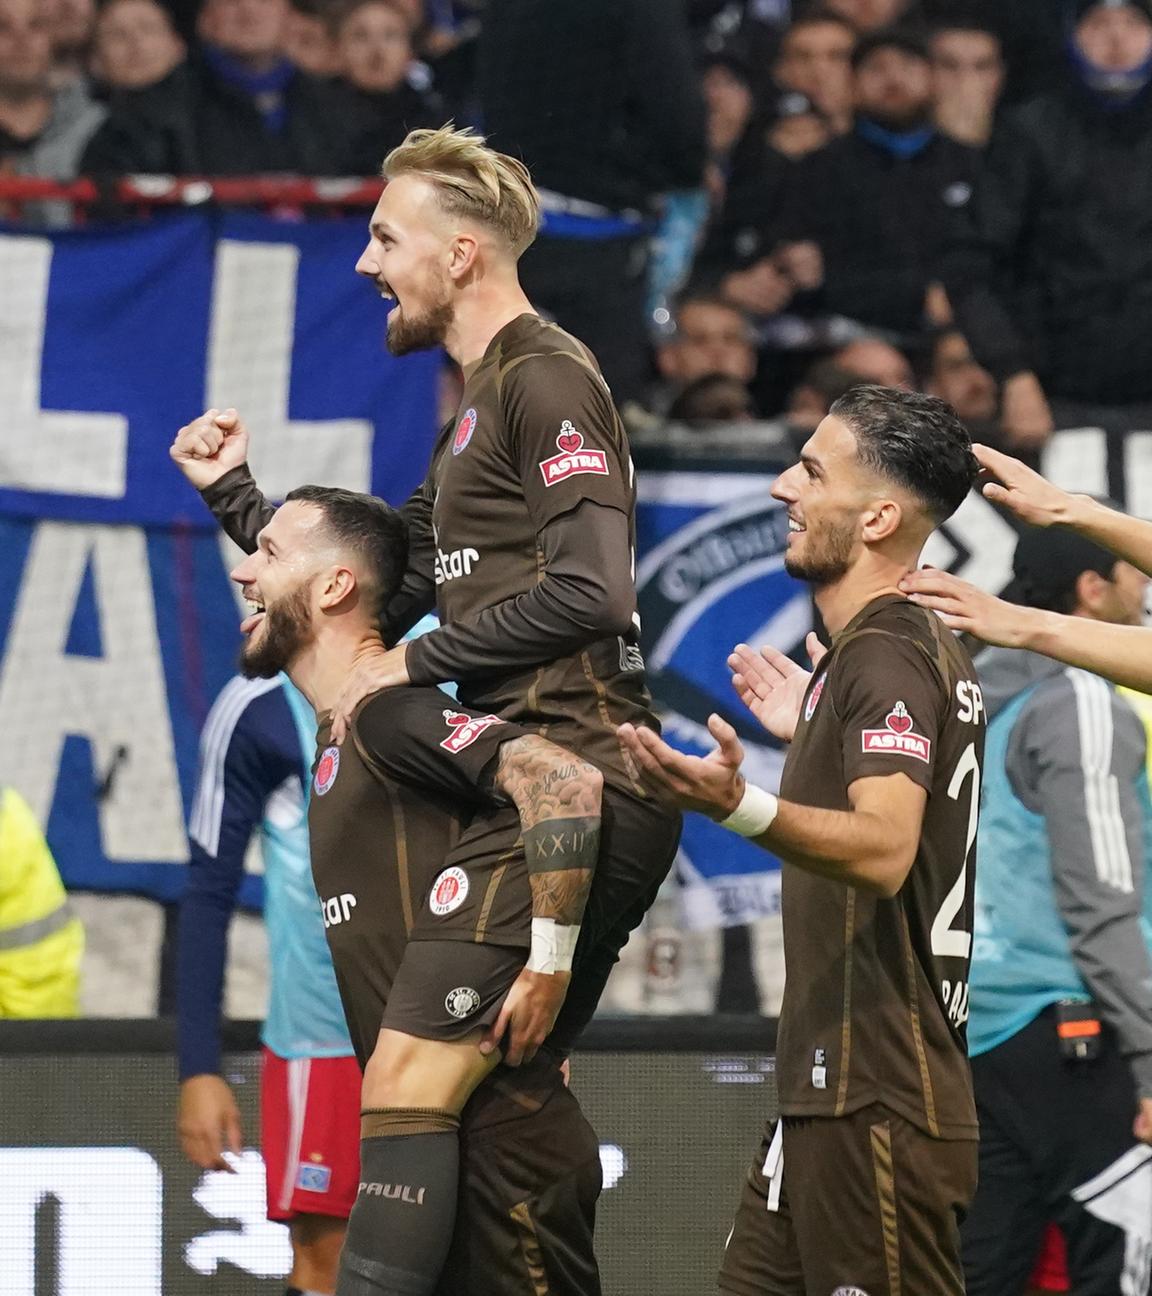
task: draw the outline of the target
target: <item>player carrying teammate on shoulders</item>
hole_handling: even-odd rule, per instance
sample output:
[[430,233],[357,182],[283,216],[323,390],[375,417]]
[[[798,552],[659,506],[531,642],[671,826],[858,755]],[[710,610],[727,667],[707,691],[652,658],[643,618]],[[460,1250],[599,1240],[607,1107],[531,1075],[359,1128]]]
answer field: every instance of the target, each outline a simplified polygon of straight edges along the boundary
[[[371,238],[356,268],[396,302],[388,323],[388,346],[396,354],[442,345],[464,370],[465,386],[457,417],[441,436],[426,480],[405,507],[411,554],[401,589],[380,618],[383,644],[390,644],[435,603],[443,625],[411,645],[365,647],[336,708],[333,736],[339,742],[357,702],[380,688],[457,681],[462,704],[538,731],[597,766],[605,778],[600,854],[583,917],[566,897],[563,918],[552,917],[557,897],[533,877],[532,952],[484,1046],[494,1050],[506,1033],[509,1056],[529,1053],[548,1035],[550,1049],[562,1056],[591,1017],[619,950],[654,898],[679,843],[680,815],[636,766],[616,735],[620,723],[655,727],[639,648],[633,568],[635,489],[625,434],[595,360],[578,341],[538,317],[517,281],[517,261],[538,230],[539,200],[523,164],[489,149],[469,131],[415,131],[384,162],[387,185],[370,222]],[[271,511],[246,468],[248,433],[235,411],[210,411],[180,431],[171,453],[233,538],[250,552]],[[378,1061],[392,1073],[412,1065],[411,1048],[385,1042]]]
[[258,680],[285,671],[317,714],[308,822],[312,871],[352,1044],[363,1068],[360,1175],[337,1284],[339,1296],[534,1296],[541,1264],[548,1267],[557,1296],[595,1296],[599,1285],[592,1245],[593,1210],[600,1183],[598,1142],[551,1058],[494,1076],[500,1053],[480,1051],[481,1028],[492,1025],[528,954],[531,915],[546,892],[557,907],[582,905],[597,854],[602,778],[596,769],[537,734],[458,705],[434,687],[378,691],[355,709],[343,747],[330,743],[331,706],[361,649],[378,638],[377,617],[402,573],[407,541],[402,518],[381,501],[339,489],[306,486],[295,491],[260,532],[259,545],[232,573],[255,610],[243,623],[242,671]]
[[980,691],[969,656],[936,617],[905,601],[897,588],[935,527],[959,507],[977,475],[968,435],[950,407],[936,398],[880,387],[859,387],[838,401],[771,492],[789,510],[788,572],[808,581],[833,645],[826,652],[811,638],[812,674],[772,649],[737,648],[730,660],[737,691],[768,730],[790,743],[779,797],[747,784],[740,772],[743,753],[735,732],[716,715],[709,722],[720,748],[704,759],[681,755],[644,730],[623,730],[633,755],[687,807],[703,812],[782,857],[786,985],[776,1059],[781,1118],[767,1129],[743,1195],[722,1267],[719,1289],[742,1296],[860,1291],[873,1296],[961,1296],[959,1222],[975,1189],[978,1133],[965,1041],[977,809],[985,724]]
[[[540,200],[522,163],[490,149],[469,130],[415,130],[384,162],[387,184],[370,223],[370,240],[356,268],[396,303],[388,318],[387,344],[394,355],[442,345],[463,368],[466,381],[456,420],[440,435],[426,480],[404,507],[411,551],[403,585],[381,620],[383,647],[365,651],[336,708],[334,735],[339,742],[356,702],[378,688],[458,681],[461,702],[541,731],[602,769],[607,784],[601,854],[577,950],[571,948],[571,932],[537,929],[540,945],[510,997],[505,1020],[514,1056],[544,1039],[536,1023],[560,1013],[550,1043],[563,1053],[590,1019],[617,954],[653,899],[676,853],[681,818],[622,747],[615,730],[624,722],[656,729],[640,651],[634,580],[635,484],[625,433],[595,360],[579,341],[538,317],[519,284],[516,263],[537,232]],[[171,454],[235,541],[250,551],[271,510],[247,469],[248,432],[236,410],[210,411],[178,432]],[[414,643],[398,644],[402,633],[434,605],[443,624]],[[541,969],[579,967],[579,989],[563,1006],[566,986]]]

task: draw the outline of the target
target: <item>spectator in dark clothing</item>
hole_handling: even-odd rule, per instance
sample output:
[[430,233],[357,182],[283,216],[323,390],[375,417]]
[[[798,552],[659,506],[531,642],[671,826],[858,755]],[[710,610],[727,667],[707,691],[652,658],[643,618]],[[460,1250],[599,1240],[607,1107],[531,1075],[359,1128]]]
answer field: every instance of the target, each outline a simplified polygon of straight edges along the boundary
[[933,339],[928,373],[925,389],[947,401],[954,409],[969,431],[974,441],[999,447],[1003,439],[999,416],[999,388],[993,376],[976,361],[965,337],[958,329],[942,329]]
[[797,445],[803,444],[827,415],[832,405],[854,387],[861,385],[860,376],[838,365],[834,359],[827,358],[813,363],[790,394],[784,415],[785,420]]
[[443,124],[444,109],[434,94],[416,88],[411,81],[414,68],[412,33],[404,7],[395,0],[357,0],[339,16],[335,35],[344,79],[336,88],[336,108],[347,143],[348,167],[353,174],[376,175],[387,153],[402,142],[409,130]]
[[854,55],[857,112],[853,131],[797,165],[788,182],[785,209],[775,228],[780,241],[791,246],[790,261],[803,260],[807,290],[804,313],[845,318],[913,344],[925,327],[929,288],[937,278],[948,213],[969,201],[980,155],[938,133],[931,121],[931,73],[925,49],[915,37],[894,30],[864,39]]
[[681,300],[676,308],[674,333],[657,347],[657,364],[668,389],[665,405],[689,384],[709,374],[723,374],[745,384],[752,380],[756,367],[756,356],[751,329],[747,317],[735,307],[715,297],[690,296]]
[[682,0],[489,0],[481,33],[479,91],[492,144],[525,160],[542,195],[543,232],[521,261],[522,281],[532,299],[594,351],[618,403],[643,399],[648,359],[645,299],[648,226],[666,193],[702,187],[707,150],[703,101]]
[[753,398],[746,385],[735,378],[719,373],[705,375],[693,381],[679,394],[668,410],[669,422],[684,423],[691,427],[699,428],[714,424],[753,421],[757,417]]
[[289,0],[208,0],[200,15],[201,53],[155,86],[122,97],[84,156],[83,169],[92,174],[153,173],[192,175],[250,174],[288,172],[310,175],[342,174],[347,170],[340,124],[333,112],[329,86],[298,71],[283,54]]
[[[0,172],[69,181],[77,175],[79,159],[88,141],[104,117],[105,109],[90,98],[84,82],[70,81],[56,88],[52,82],[52,24],[41,0],[0,0]],[[54,224],[63,223],[67,211],[52,215],[46,211],[39,215]]]
[[1009,112],[993,138],[983,179],[951,242],[944,265],[945,283],[959,323],[979,360],[1003,386],[1003,422],[1012,444],[1026,448],[1043,444],[1057,420],[1067,426],[1107,421],[1109,407],[1123,420],[1126,407],[1144,428],[1152,393],[1152,181],[1152,6],[1145,0],[1114,4],[1091,0],[1076,5],[1077,22],[1068,50],[1071,65],[1062,88]]
[[706,181],[713,207],[718,210],[723,202],[738,154],[751,125],[755,102],[749,72],[743,61],[726,51],[706,58],[702,69],[701,82],[706,109],[708,151],[709,155]]
[[155,0],[109,0],[99,12],[92,58],[92,71],[98,87],[106,97],[114,97],[121,91],[137,91],[164,81],[184,60],[187,52],[184,43],[175,31],[169,13]]
[[853,81],[851,61],[857,38],[855,30],[847,20],[830,11],[817,11],[809,15],[799,17],[782,36],[778,55],[773,68],[774,81],[781,91],[802,94],[827,123],[830,130],[837,135],[845,133],[851,127],[853,115]]
[[329,77],[338,75],[340,60],[333,31],[333,24],[329,0],[291,0],[285,29],[284,52],[287,58],[301,71],[317,77]]
[[946,23],[933,29],[929,44],[932,65],[934,118],[940,131],[957,142],[983,149],[991,136],[994,117],[1004,84],[1004,66],[999,38],[990,30],[973,25]]

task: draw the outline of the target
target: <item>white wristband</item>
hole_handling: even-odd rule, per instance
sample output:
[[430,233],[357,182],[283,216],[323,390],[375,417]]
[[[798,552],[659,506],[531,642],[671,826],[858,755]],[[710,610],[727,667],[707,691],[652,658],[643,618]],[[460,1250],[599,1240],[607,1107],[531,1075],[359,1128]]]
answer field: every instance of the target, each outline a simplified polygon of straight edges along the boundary
[[560,925],[554,919],[533,917],[531,921],[531,949],[526,965],[527,970],[545,975],[571,971],[575,949],[580,930],[579,926]]
[[758,837],[768,830],[776,818],[779,807],[779,799],[776,795],[749,783],[737,808],[727,818],[720,822],[720,826],[745,837]]

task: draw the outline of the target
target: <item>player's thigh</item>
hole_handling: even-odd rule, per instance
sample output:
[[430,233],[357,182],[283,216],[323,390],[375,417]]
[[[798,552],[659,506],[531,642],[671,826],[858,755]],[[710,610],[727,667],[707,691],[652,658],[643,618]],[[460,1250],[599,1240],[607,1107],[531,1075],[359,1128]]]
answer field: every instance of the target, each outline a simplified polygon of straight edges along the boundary
[[768,1121],[741,1190],[739,1202],[723,1255],[718,1282],[719,1291],[737,1296],[805,1296],[804,1278],[797,1249],[786,1191],[781,1187],[779,1194],[772,1191],[772,1183],[765,1171],[770,1147],[777,1129],[777,1121]]
[[[460,1199],[452,1249],[439,1291],[444,1296],[539,1296],[599,1296],[601,1289],[593,1242],[595,1208],[602,1184],[598,1140],[574,1096],[558,1082],[537,1111],[530,1110],[534,1098],[523,1091],[507,1098],[489,1093],[490,1081],[476,1099],[487,1105],[483,1119],[497,1120],[476,1130],[466,1115],[462,1129]],[[509,1069],[502,1070],[511,1091],[517,1084]]]
[[784,1183],[788,1190],[805,1279],[811,1291],[858,1288],[876,1296],[964,1296],[964,1283],[960,1260],[959,1223],[974,1193],[977,1171],[976,1141],[934,1140],[890,1110],[874,1105],[844,1118],[787,1119],[784,1142]]
[[263,1054],[261,1087],[262,1151],[265,1162],[269,1219],[288,1221],[300,1213],[346,1219],[355,1200],[359,1179],[359,1127],[361,1073],[353,1057],[284,1059],[266,1049]]
[[413,940],[408,946],[389,995],[381,1028],[427,1040],[458,1041],[495,1022],[501,1003],[526,962],[526,949],[462,940]]

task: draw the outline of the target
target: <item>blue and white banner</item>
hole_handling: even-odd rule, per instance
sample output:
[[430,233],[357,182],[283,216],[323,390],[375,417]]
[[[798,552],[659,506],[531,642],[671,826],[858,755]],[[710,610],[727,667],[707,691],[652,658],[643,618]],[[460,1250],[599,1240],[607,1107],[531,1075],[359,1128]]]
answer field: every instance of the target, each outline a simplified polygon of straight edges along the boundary
[[362,219],[286,225],[260,217],[193,214],[126,227],[56,234],[0,233],[0,783],[19,787],[42,820],[68,885],[173,898],[181,892],[188,853],[184,821],[195,777],[199,729],[211,703],[235,669],[240,609],[227,575],[237,556],[167,457],[174,430],[207,407],[237,407],[253,430],[251,464],[266,493],[276,498],[307,480],[368,490],[399,503],[422,478],[436,432],[437,354],[394,360],[384,348],[385,313],[377,293],[352,271],[366,235]]
[[[786,511],[769,494],[773,478],[788,464],[760,461],[749,471],[648,471],[639,474],[637,585],[644,643],[652,690],[661,711],[668,740],[685,751],[702,755],[715,745],[705,727],[709,715],[716,711],[735,726],[744,745],[748,778],[772,791],[778,787],[784,752],[743,707],[731,687],[727,658],[736,643],[772,644],[787,652],[798,651],[813,623],[808,588],[788,576],[783,567],[787,530]],[[779,863],[762,850],[725,831],[701,815],[688,814],[677,869],[684,885],[685,919],[695,927],[735,925],[775,913],[779,907]]]

